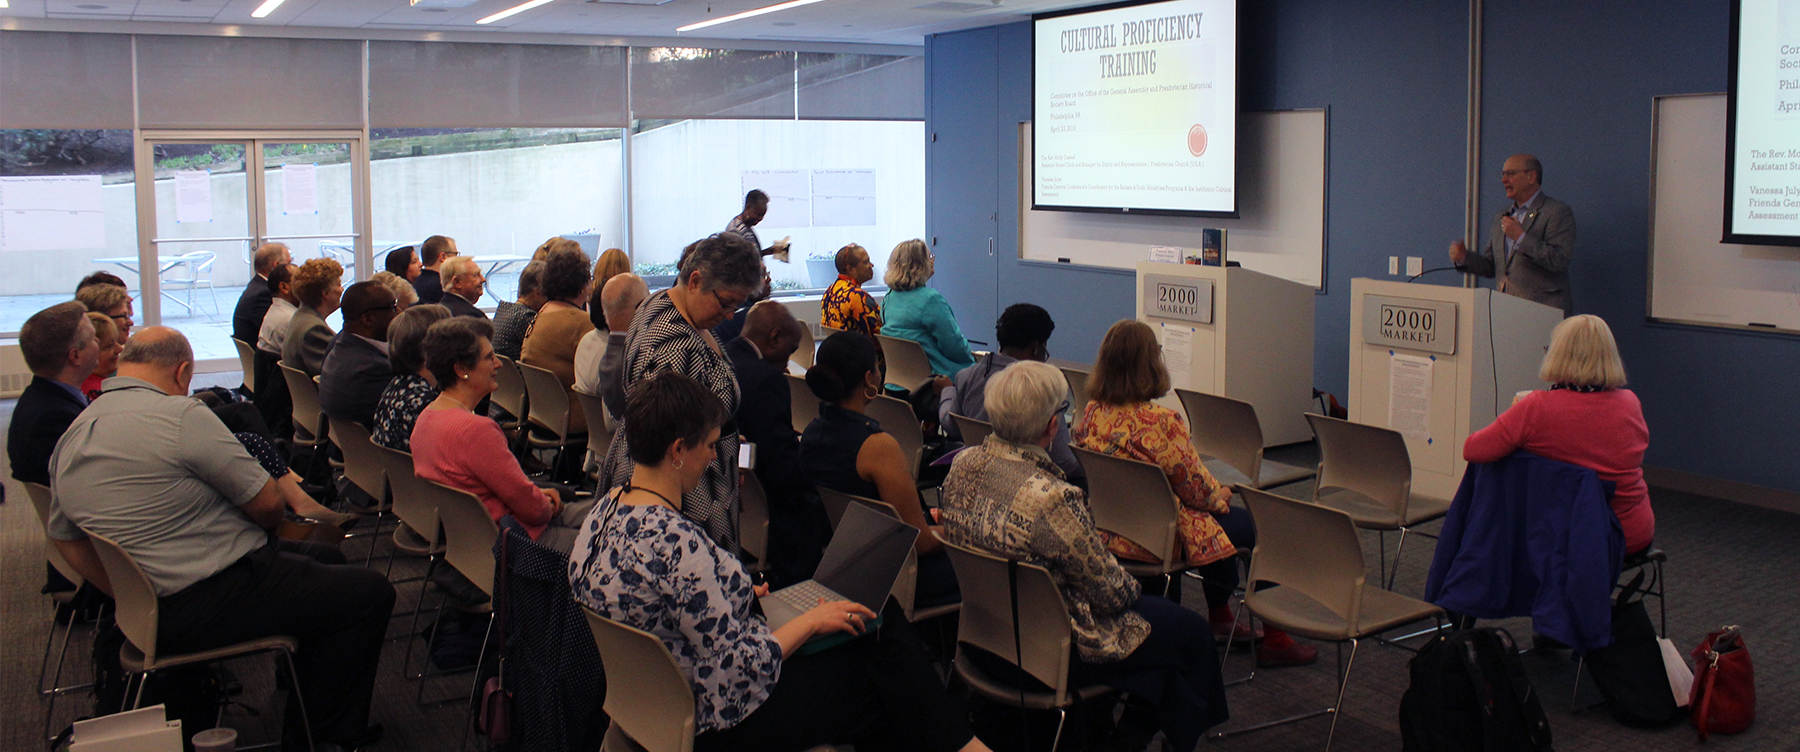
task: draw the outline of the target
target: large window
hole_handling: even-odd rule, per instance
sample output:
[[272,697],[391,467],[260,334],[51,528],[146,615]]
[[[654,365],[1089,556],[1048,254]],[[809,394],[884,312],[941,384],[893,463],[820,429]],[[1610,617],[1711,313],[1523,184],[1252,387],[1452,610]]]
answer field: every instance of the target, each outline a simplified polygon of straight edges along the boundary
[[753,188],[771,196],[770,211],[756,230],[764,246],[791,236],[790,263],[767,262],[776,290],[820,289],[836,278],[833,260],[838,249],[852,242],[869,249],[879,283],[889,252],[899,242],[925,234],[923,123],[915,121],[768,120],[685,120],[639,123],[643,130],[633,136],[633,256],[640,275],[670,275],[681,249],[690,242],[722,230],[742,210],[743,196]]
[[109,260],[128,259],[135,265],[138,244],[134,192],[132,131],[128,130],[0,129],[0,271],[0,332],[16,332],[31,314],[54,304],[71,300],[77,282],[88,274],[104,270],[120,274],[136,293],[137,277]]
[[514,128],[477,129],[375,129],[371,135],[371,182],[375,269],[381,270],[387,250],[401,245],[416,245],[435,233],[453,237],[462,255],[475,257],[490,278],[483,307],[516,298],[517,276],[538,245],[557,235],[577,240],[592,259],[608,247],[624,247],[622,129]]

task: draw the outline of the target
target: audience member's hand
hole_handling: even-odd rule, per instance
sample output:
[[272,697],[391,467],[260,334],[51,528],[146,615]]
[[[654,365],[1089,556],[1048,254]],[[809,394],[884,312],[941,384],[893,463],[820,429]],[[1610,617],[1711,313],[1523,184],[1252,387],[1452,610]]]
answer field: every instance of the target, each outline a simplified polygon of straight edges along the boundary
[[766,596],[770,593],[771,589],[769,583],[763,583],[761,584],[753,585],[753,594],[759,598]]
[[561,513],[563,506],[560,493],[554,489],[544,488],[540,488],[540,492],[544,494],[548,502],[551,506],[551,516],[554,517]]
[[864,606],[852,601],[827,602],[822,600],[818,605],[801,617],[807,624],[809,637],[842,631],[855,635],[861,635],[865,630],[867,622],[875,618],[876,614]]
[[949,377],[941,375],[934,375],[933,380],[933,385],[934,391],[940,391],[952,385],[952,381]]

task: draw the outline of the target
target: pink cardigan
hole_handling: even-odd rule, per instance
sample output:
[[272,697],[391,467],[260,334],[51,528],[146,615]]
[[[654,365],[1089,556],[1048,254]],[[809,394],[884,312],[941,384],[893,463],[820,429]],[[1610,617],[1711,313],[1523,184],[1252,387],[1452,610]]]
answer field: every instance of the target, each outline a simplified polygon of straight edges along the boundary
[[1648,430],[1637,396],[1625,388],[1586,393],[1560,389],[1533,392],[1501,415],[1494,423],[1467,438],[1463,457],[1469,462],[1494,462],[1520,448],[1546,458],[1593,469],[1602,480],[1617,484],[1611,506],[1624,531],[1626,552],[1635,552],[1651,544],[1655,523],[1642,470],[1642,460],[1648,444]]
[[510,513],[536,540],[550,521],[552,506],[544,494],[525,474],[507,446],[504,434],[494,420],[461,410],[428,408],[419,413],[411,438],[415,473],[418,477],[471,493],[480,499],[490,516],[497,521]]

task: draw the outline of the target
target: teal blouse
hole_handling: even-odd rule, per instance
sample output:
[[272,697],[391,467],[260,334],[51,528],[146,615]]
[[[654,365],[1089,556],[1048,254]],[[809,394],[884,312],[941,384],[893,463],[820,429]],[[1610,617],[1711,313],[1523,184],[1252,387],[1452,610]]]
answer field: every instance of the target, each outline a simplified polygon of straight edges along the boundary
[[974,365],[974,357],[947,300],[934,288],[924,286],[908,291],[889,291],[882,300],[882,335],[919,342],[930,359],[933,372],[942,375],[954,375],[964,368]]

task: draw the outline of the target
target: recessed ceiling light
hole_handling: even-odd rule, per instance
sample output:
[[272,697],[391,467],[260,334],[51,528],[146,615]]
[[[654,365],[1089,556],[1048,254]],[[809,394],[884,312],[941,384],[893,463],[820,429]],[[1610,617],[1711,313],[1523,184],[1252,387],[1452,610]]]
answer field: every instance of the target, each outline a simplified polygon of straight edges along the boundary
[[264,18],[269,15],[285,1],[283,0],[265,0],[252,14],[253,18]]
[[438,13],[442,13],[449,12],[444,8],[421,8],[420,10],[423,12]]
[[684,26],[677,28],[676,32],[686,32],[765,14],[820,2],[824,0],[791,0],[781,3]]
[[104,10],[108,6],[96,4],[82,4],[75,7],[86,10]]
[[551,0],[529,0],[521,4],[478,20],[477,24],[485,25],[537,7],[553,1]]
[[794,22],[773,22],[772,26],[773,25],[779,27],[792,27],[798,25]]

